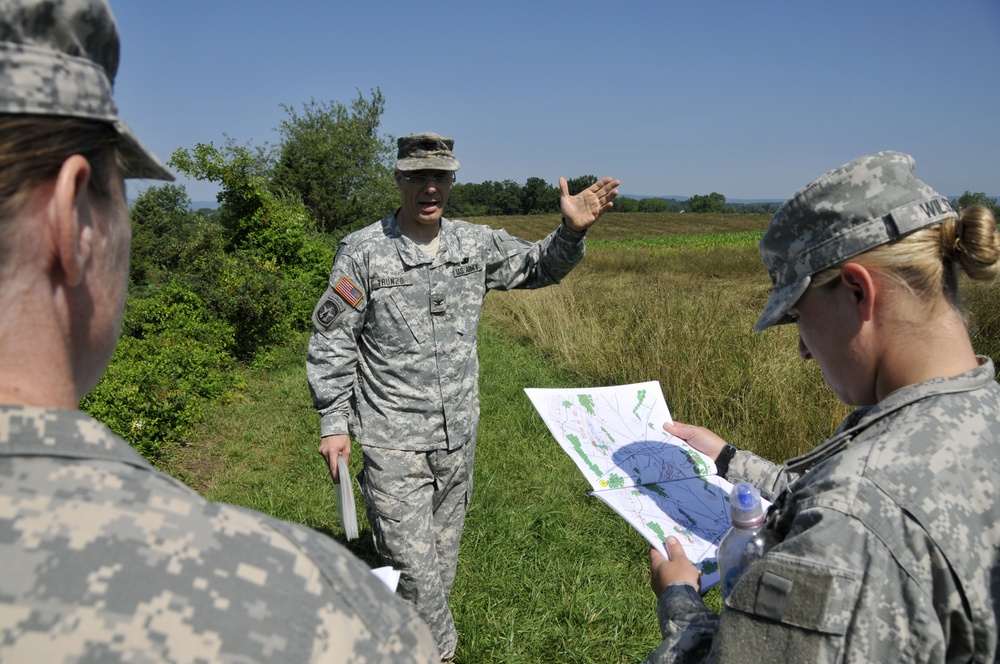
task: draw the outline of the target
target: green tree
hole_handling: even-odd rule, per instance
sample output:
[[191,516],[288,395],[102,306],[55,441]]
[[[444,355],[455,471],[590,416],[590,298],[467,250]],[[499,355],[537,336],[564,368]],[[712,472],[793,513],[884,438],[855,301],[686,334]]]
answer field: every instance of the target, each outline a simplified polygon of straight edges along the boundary
[[697,195],[693,196],[686,201],[686,209],[691,212],[700,213],[708,213],[712,212],[717,213],[722,212],[726,202],[725,196],[716,192],[706,195]]
[[584,175],[577,177],[568,179],[567,182],[569,191],[571,195],[575,195],[581,192],[592,184],[598,181],[597,177],[593,175]]
[[[640,212],[666,212],[670,211],[670,205],[666,200],[659,198],[643,198],[637,202],[637,210]],[[617,200],[615,202],[617,206]]]
[[233,245],[241,245],[246,239],[247,231],[246,222],[259,212],[266,197],[270,197],[267,182],[267,157],[263,149],[239,145],[228,136],[225,145],[220,148],[211,143],[207,144],[198,143],[191,151],[180,147],[172,154],[169,164],[182,173],[199,180],[206,180],[220,184],[221,190],[217,197],[220,203],[219,217],[223,226],[231,232]]
[[625,196],[620,196],[615,199],[611,212],[625,213],[632,212],[638,212],[640,201],[637,199]]
[[521,214],[539,214],[559,211],[559,203],[560,193],[558,188],[547,183],[544,179],[536,177],[529,177],[522,189],[522,197]]
[[995,216],[1000,214],[1000,208],[996,198],[992,198],[981,192],[971,192],[967,190],[955,201],[953,199],[952,204],[959,210],[966,208],[972,205],[981,205],[991,210]]
[[272,176],[272,183],[276,189],[295,192],[310,211],[319,229],[327,231],[355,224],[367,224],[389,214],[397,206],[398,196],[393,174],[395,140],[392,136],[379,134],[379,127],[385,104],[381,91],[376,88],[367,99],[361,92],[349,107],[335,101],[321,102],[311,99],[298,110],[291,106],[282,106],[288,116],[278,127],[281,140]]
[[189,210],[191,202],[183,185],[166,184],[147,188],[139,194],[130,209],[133,236],[130,267],[130,279],[133,286],[142,286],[157,278],[158,272],[178,267],[178,257],[186,244],[191,225],[199,223],[202,218]]
[[521,214],[522,206],[522,188],[517,182],[510,180],[505,180],[497,186],[491,202],[490,214],[497,215],[512,215]]

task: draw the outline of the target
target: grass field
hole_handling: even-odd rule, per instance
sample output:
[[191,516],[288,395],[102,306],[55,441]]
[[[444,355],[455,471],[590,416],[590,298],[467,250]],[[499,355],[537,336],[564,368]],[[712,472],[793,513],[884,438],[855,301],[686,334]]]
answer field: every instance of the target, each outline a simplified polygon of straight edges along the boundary
[[[770,289],[755,246],[767,218],[671,214],[606,215],[588,237],[588,255],[560,286],[531,292],[492,293],[487,296],[480,341],[482,409],[473,494],[451,603],[460,635],[457,662],[637,662],[659,643],[652,592],[648,588],[648,545],[620,517],[586,493],[589,484],[550,436],[521,390],[525,387],[587,386],[660,380],[675,419],[708,426],[736,444],[778,461],[811,448],[829,434],[848,411],[826,390],[819,369],[798,359],[795,329],[789,326],[755,335],[750,330]],[[249,388],[242,401],[222,407],[206,419],[169,468],[211,499],[237,503],[311,526],[344,542],[336,517],[333,486],[318,453],[318,417],[312,410],[304,375],[305,337],[280,349],[248,375]],[[995,285],[970,289],[970,307],[978,318],[977,350],[997,355],[1000,326]],[[557,226],[557,216],[478,219],[535,240]],[[359,502],[361,538],[349,548],[373,563],[369,531]],[[352,471],[359,470],[360,454],[351,457]]]

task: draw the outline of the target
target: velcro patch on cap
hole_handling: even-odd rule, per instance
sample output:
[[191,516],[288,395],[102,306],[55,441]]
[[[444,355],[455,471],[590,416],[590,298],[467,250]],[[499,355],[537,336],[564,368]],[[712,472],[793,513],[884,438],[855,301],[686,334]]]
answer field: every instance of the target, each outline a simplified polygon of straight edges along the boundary
[[352,308],[356,308],[364,297],[363,292],[346,276],[341,276],[333,287],[333,288]]

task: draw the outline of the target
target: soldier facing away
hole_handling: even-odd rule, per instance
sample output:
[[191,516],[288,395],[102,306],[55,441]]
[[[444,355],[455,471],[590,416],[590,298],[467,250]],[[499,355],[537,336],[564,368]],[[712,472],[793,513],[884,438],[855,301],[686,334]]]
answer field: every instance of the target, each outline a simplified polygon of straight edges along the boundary
[[106,0],[0,0],[0,562],[0,662],[429,662],[438,660],[431,634],[416,614],[370,574],[370,569],[334,541],[311,530],[238,507],[208,502],[177,480],[157,472],[124,441],[76,409],[79,399],[98,382],[111,357],[120,329],[128,281],[131,232],[123,178],[174,179],[118,117],[111,91],[119,56],[118,32]]
[[379,556],[401,571],[399,591],[429,624],[444,660],[453,656],[458,637],[447,601],[456,571],[459,542],[472,490],[472,471],[479,414],[477,336],[483,298],[490,289],[537,288],[558,283],[584,257],[584,233],[614,202],[619,181],[606,178],[571,197],[565,178],[560,178],[563,223],[545,239],[533,244],[488,227],[442,217],[459,163],[453,152],[454,141],[430,132],[399,138],[395,178],[402,198],[398,211],[343,240],[334,261],[328,287],[315,308],[306,370],[315,405],[321,416],[321,453],[335,482],[351,480],[339,477],[336,458],[350,455],[350,433],[362,445],[363,469],[358,479]]
[[718,616],[706,608],[697,591],[697,572],[674,537],[667,540],[668,561],[654,550],[649,554],[663,640],[649,662],[997,662],[997,633],[1000,610],[1000,392],[992,359],[975,355],[958,298],[958,269],[974,279],[992,280],[1000,269],[1000,239],[992,213],[976,205],[956,214],[946,199],[915,177],[911,156],[883,151],[834,169],[797,193],[778,210],[759,246],[774,287],[754,330],[792,322],[798,325],[800,357],[817,362],[829,387],[845,403],[857,406],[828,441],[780,467],[728,445],[708,429],[677,423],[663,427],[716,460],[720,473],[732,482],[749,481],[774,501],[764,524],[765,554],[738,579]]

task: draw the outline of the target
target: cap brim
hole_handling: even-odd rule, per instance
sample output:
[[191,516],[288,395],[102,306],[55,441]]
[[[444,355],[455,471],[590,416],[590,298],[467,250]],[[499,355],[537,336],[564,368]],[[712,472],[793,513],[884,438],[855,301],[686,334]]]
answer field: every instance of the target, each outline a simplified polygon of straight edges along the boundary
[[397,161],[396,168],[401,171],[434,170],[451,171],[457,171],[460,167],[459,161],[455,157],[439,156],[405,158]]
[[754,331],[759,332],[776,325],[788,324],[793,322],[787,314],[788,310],[798,301],[807,289],[811,281],[811,276],[806,276],[790,284],[773,289],[761,315],[754,327]]
[[172,181],[176,179],[175,175],[147,148],[142,144],[128,125],[120,119],[117,119],[112,123],[119,136],[120,140],[119,148],[123,163],[124,179],[151,179]]

